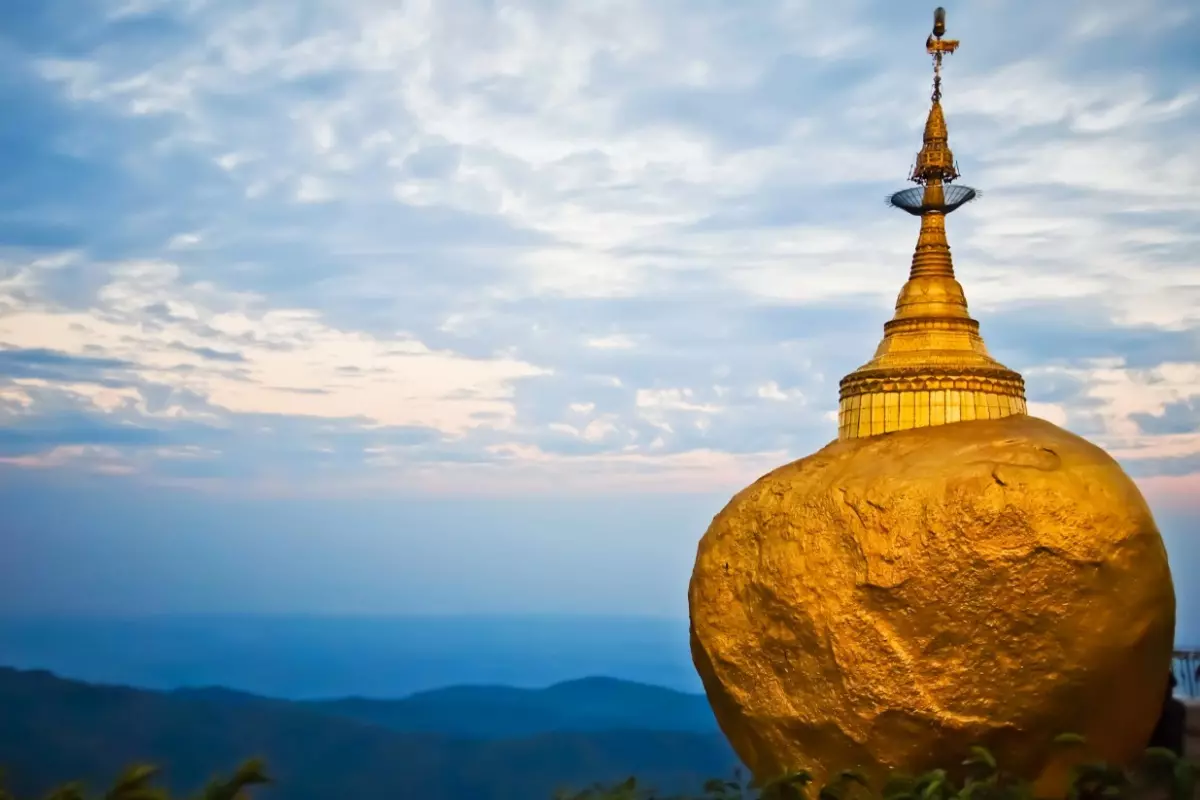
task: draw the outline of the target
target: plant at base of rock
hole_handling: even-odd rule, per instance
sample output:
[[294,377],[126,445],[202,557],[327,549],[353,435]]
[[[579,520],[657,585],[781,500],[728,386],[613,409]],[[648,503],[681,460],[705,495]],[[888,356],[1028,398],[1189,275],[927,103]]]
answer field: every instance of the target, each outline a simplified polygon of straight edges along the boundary
[[1146,750],[1138,764],[1128,770],[1103,762],[1086,763],[1075,768],[1069,800],[1111,800],[1115,798],[1136,798],[1140,800],[1191,800],[1195,797],[1198,768],[1196,764],[1165,748],[1151,748]]
[[1033,794],[1029,784],[999,769],[996,758],[987,748],[976,746],[971,748],[971,756],[962,762],[965,778],[957,784],[945,769],[935,769],[916,778],[895,773],[889,778],[882,791],[883,800],[1032,800]]
[[645,792],[639,789],[636,778],[631,777],[614,787],[606,788],[598,785],[592,788],[573,793],[565,790],[560,790],[554,794],[554,800],[638,800]]
[[258,759],[252,759],[242,764],[233,775],[224,780],[218,779],[211,781],[200,796],[200,800],[236,800],[241,797],[244,790],[253,786],[266,784],[271,782],[265,771],[265,767],[262,761]]
[[1150,748],[1144,752],[1142,769],[1139,774],[1142,779],[1146,781],[1145,790],[1153,791],[1155,786],[1167,790],[1167,796],[1174,798],[1193,798],[1196,794],[1198,774],[1200,767],[1196,762],[1180,757],[1172,751],[1162,748]]
[[[136,765],[128,768],[117,778],[113,785],[105,795],[103,800],[167,800],[167,793],[161,789],[152,786],[152,781],[159,775],[159,770],[155,767],[147,765]],[[78,792],[77,797],[83,798],[82,786],[74,785]]]
[[[765,783],[759,789],[761,800],[799,800],[808,797],[813,778],[807,770],[799,770]],[[816,800],[851,800],[855,794],[869,790],[869,784],[865,776],[855,770],[843,770],[818,790]]]
[[77,782],[63,785],[53,790],[44,800],[86,800],[86,794],[82,784]]
[[[171,800],[170,793],[152,783],[161,774],[158,768],[147,765],[135,765],[124,770],[105,793],[97,798],[88,795],[83,785],[78,782],[67,783],[50,791],[42,800]],[[262,760],[252,759],[242,764],[231,776],[212,780],[204,790],[195,796],[194,800],[246,800],[245,789],[271,782]],[[0,770],[0,800],[17,800],[3,784],[3,772]]]
[[707,781],[703,789],[705,797],[714,800],[744,800],[754,787],[752,782],[748,783],[744,782],[740,770],[735,770],[733,780],[724,781],[717,779]]
[[[1074,767],[1068,800],[1115,800],[1119,798],[1137,800],[1193,800],[1196,795],[1197,776],[1200,771],[1200,765],[1165,748],[1154,747],[1146,749],[1137,763],[1128,768],[1103,762],[1085,762]],[[1056,738],[1056,744],[1086,745],[1086,740],[1076,735],[1068,734]]]
[[[747,789],[757,789],[759,800],[1035,800],[1033,783],[1003,770],[987,747],[971,747],[969,756],[956,770],[935,769],[918,776],[893,773],[879,793],[872,790],[864,776],[854,771],[844,770],[814,793],[812,774],[804,770],[789,773],[773,780],[744,787],[740,781],[709,780],[704,786],[702,795],[692,800],[751,800]],[[1069,790],[1061,800],[1200,800],[1196,793],[1200,765],[1167,749],[1149,748],[1135,765],[1122,767],[1100,762],[1083,762],[1073,768]],[[1083,754],[1087,740],[1076,734],[1064,734],[1054,739],[1054,748],[1064,750],[1077,749]],[[581,795],[561,800],[634,800],[638,795],[616,794],[611,790],[596,790],[585,797]],[[651,793],[639,796],[654,800],[667,800]]]
[[760,797],[766,800],[795,800],[806,796],[809,787],[813,780],[813,776],[806,770],[798,770],[784,775],[764,783],[759,787]]

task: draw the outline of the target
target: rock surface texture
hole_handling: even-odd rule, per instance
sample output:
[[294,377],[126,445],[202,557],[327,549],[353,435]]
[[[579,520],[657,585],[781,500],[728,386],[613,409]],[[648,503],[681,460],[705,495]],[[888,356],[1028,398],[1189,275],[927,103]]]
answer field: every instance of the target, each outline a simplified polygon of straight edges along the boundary
[[972,743],[991,747],[1007,768],[1052,782],[1062,766],[1047,763],[1048,744],[1062,731],[1085,734],[1097,755],[1119,762],[1141,752],[1158,716],[1171,656],[1176,604],[1166,553],[1150,511],[1135,485],[1103,450],[1046,421],[1021,415],[996,420],[965,422],[833,443],[811,456],[781,467],[742,491],[717,515],[701,542],[689,590],[693,657],[720,725],[743,761],[759,779],[806,767],[821,781],[827,773],[858,766],[877,782],[890,769],[913,771],[959,763]]

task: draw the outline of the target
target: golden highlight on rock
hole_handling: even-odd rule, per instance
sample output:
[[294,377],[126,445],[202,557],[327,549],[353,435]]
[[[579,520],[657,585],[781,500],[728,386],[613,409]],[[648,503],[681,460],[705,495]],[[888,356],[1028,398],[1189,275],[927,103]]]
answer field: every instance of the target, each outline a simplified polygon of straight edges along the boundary
[[804,767],[821,780],[831,772],[856,766],[877,780],[892,768],[912,772],[958,762],[972,743],[991,747],[1008,767],[1053,788],[1064,765],[1046,761],[1051,739],[1068,730],[1087,736],[1096,756],[1120,763],[1142,752],[1159,713],[1173,645],[1175,598],[1165,550],[1149,508],[1132,481],[1103,450],[1048,422],[1027,416],[1023,380],[989,356],[953,272],[944,217],[976,195],[959,184],[941,107],[940,62],[959,42],[941,39],[945,19],[926,44],[935,61],[933,102],[913,177],[920,187],[893,195],[891,204],[921,217],[921,231],[911,269],[874,358],[841,381],[838,439],[817,453],[775,470],[738,494],[717,516],[700,542],[689,591],[692,655],[719,723],[738,755],[759,779]]

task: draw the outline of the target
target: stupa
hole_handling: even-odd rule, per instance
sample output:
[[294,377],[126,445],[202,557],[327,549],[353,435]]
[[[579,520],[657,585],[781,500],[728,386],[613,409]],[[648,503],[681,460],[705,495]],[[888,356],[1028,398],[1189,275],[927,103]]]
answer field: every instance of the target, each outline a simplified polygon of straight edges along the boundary
[[910,179],[919,187],[894,193],[888,203],[921,218],[921,228],[909,276],[898,297],[894,317],[884,327],[884,337],[872,360],[842,379],[839,415],[839,439],[856,438],[894,431],[978,419],[996,419],[1027,411],[1022,377],[992,359],[979,333],[979,324],[969,316],[964,292],[955,275],[945,229],[945,217],[978,196],[974,189],[953,183],[960,176],[948,140],[948,132],[941,104],[941,57],[958,49],[958,41],[944,39],[944,12],[940,12],[926,46],[934,59],[932,103],[924,129],[923,142]]
[[958,180],[942,105],[941,66],[959,42],[945,38],[945,13],[939,8],[926,47],[934,65],[932,101],[912,177],[917,187],[891,195],[890,204],[921,218],[921,228],[909,275],[873,358],[841,381],[837,439],[816,453],[775,470],[737,494],[715,518],[699,545],[689,592],[692,655],[719,724],[741,759],[759,780],[806,768],[818,779],[844,768],[858,768],[878,782],[891,770],[913,771],[958,764],[971,744],[988,746],[1012,769],[1051,787],[1062,782],[1064,765],[1050,757],[1053,737],[1066,731],[1084,735],[1094,756],[1117,762],[1130,760],[1144,748],[1159,713],[1173,643],[1175,600],[1165,549],[1149,508],[1134,483],[1105,451],[1064,429],[1028,415],[1023,378],[990,356],[955,275],[945,229],[945,217],[977,195]]

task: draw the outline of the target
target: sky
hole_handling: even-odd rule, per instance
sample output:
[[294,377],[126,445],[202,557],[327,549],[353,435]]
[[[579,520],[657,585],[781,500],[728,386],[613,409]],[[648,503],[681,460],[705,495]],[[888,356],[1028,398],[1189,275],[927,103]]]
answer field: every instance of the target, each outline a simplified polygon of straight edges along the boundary
[[[870,358],[909,265],[917,223],[882,200],[905,183],[928,106],[930,4],[889,0],[513,0],[17,0],[0,5],[0,485],[5,535],[0,608],[19,613],[237,611],[686,613],[685,585],[699,535],[730,495],[757,476],[833,440],[839,378]],[[1200,510],[1200,7],[1187,0],[1067,0],[1055,3],[951,0],[948,33],[963,43],[946,64],[943,103],[963,179],[983,194],[947,224],[959,276],[993,356],[1025,376],[1031,412],[1102,444],[1138,480],[1164,530],[1184,605],[1200,606]]]

